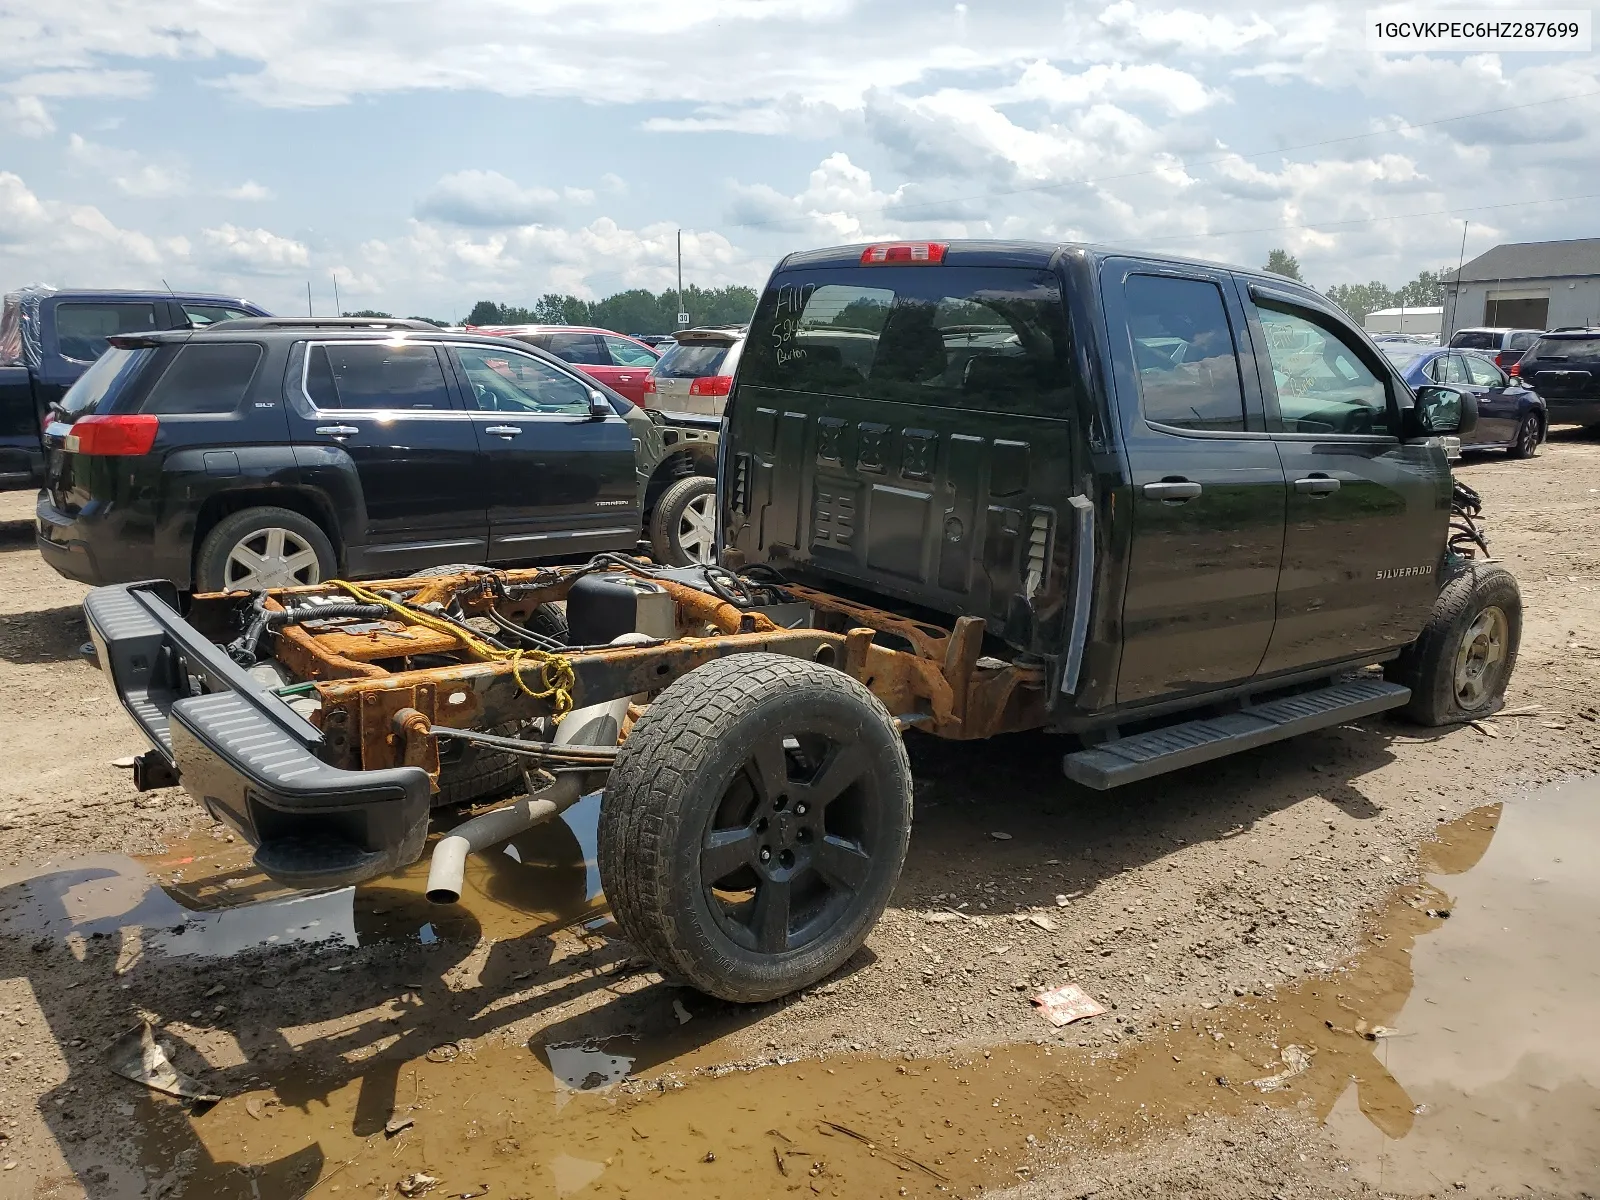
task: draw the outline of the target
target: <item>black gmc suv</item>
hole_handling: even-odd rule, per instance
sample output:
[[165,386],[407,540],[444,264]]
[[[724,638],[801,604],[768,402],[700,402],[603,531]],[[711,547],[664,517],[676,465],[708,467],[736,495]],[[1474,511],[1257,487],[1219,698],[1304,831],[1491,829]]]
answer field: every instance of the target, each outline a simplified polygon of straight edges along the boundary
[[339,575],[390,575],[446,564],[548,560],[637,547],[645,502],[676,494],[671,477],[709,470],[713,432],[669,431],[675,454],[648,451],[663,440],[649,415],[545,352],[498,338],[443,332],[422,322],[266,317],[225,321],[205,329],[113,336],[110,349],[58,403],[45,433],[46,482],[37,502],[39,550],[57,572],[92,585],[163,576],[186,590],[213,591],[312,583]]
[[1600,421],[1600,328],[1554,330],[1542,334],[1510,372],[1534,390],[1545,400],[1551,422],[1593,425]]

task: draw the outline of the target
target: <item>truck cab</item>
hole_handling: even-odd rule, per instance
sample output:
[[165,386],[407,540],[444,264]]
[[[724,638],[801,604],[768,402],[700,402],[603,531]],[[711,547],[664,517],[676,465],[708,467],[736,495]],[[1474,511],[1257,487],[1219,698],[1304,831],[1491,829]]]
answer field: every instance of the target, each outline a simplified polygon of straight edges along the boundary
[[1172,258],[1135,256],[1084,246],[963,242],[851,247],[791,255],[776,268],[758,306],[730,405],[720,519],[729,565],[766,564],[799,583],[859,591],[941,624],[957,614],[982,617],[994,652],[1039,662],[1047,669],[1049,724],[1062,731],[1091,732],[1397,660],[1427,626],[1446,575],[1453,480],[1440,436],[1459,426],[1430,425],[1415,396],[1364,332],[1316,292],[1276,275]]
[[264,309],[238,298],[199,293],[86,290],[64,291],[35,284],[6,294],[0,314],[0,490],[38,486],[42,482],[44,459],[40,433],[49,409],[107,349],[110,337],[174,329],[201,328],[221,320],[268,315]]

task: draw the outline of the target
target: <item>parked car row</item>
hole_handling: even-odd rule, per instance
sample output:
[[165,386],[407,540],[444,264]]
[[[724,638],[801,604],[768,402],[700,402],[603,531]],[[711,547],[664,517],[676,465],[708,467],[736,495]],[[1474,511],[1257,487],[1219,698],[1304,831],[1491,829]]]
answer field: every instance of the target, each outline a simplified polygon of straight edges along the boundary
[[711,549],[686,511],[691,500],[714,493],[716,421],[667,422],[537,346],[509,337],[444,331],[417,321],[259,317],[224,321],[203,329],[131,331],[109,336],[109,348],[56,405],[44,433],[46,479],[37,504],[39,549],[63,575],[94,584],[160,576],[197,591],[309,584],[338,574],[395,576],[448,563],[529,562],[635,550],[648,520],[658,558],[683,565]]

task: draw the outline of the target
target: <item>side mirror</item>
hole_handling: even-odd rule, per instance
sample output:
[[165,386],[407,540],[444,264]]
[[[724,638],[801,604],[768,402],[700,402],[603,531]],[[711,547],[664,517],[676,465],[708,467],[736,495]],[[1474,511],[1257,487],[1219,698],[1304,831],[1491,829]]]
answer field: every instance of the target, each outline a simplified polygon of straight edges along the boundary
[[1477,425],[1477,410],[1476,399],[1472,393],[1450,385],[1428,384],[1416,389],[1416,416],[1420,436],[1461,436],[1471,433]]
[[590,390],[589,395],[589,417],[596,419],[602,419],[614,415],[615,411],[603,393],[597,390]]

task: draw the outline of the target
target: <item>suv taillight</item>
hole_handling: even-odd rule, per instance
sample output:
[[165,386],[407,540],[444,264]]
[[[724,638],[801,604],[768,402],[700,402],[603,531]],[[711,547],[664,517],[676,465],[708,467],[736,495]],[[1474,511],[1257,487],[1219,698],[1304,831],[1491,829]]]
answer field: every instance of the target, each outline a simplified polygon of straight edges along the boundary
[[727,396],[731,390],[732,376],[719,376],[696,377],[690,384],[689,394],[695,396],[709,396],[714,397]]
[[1520,378],[1520,358],[1519,361],[1512,364],[1507,370],[1508,375],[1514,378]]
[[87,415],[76,421],[65,439],[65,448],[68,452],[104,456],[139,456],[150,452],[159,429],[159,417],[148,414],[129,414],[125,415]]
[[658,390],[655,376],[647,376],[643,386],[643,392],[646,394],[656,394]]

